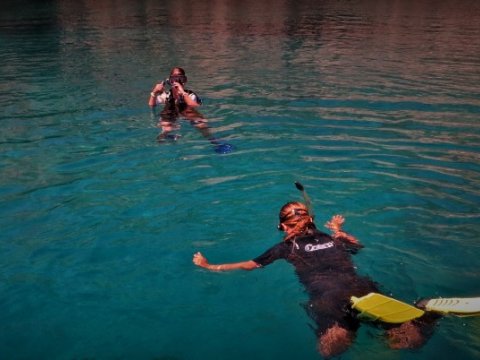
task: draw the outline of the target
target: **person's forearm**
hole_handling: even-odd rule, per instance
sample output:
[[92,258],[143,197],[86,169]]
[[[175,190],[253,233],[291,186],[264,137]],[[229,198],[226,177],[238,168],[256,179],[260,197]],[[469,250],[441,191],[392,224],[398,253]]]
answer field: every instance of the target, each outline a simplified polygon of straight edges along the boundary
[[249,260],[249,261],[240,262],[236,263],[218,264],[217,265],[213,264],[207,264],[203,267],[209,270],[214,271],[218,271],[241,270],[252,270],[259,267],[257,263],[256,264],[253,260]]
[[200,105],[195,100],[191,98],[187,92],[183,92],[182,96],[183,98],[183,100],[187,106],[192,107],[197,107]]
[[150,107],[154,107],[156,106],[157,98],[158,95],[163,93],[164,91],[164,82],[159,82],[161,83],[157,83],[153,88],[151,94],[150,92],[150,97],[148,103]]
[[148,103],[150,107],[155,107],[156,105],[156,94],[153,92],[151,92]]
[[341,239],[352,244],[358,245],[363,247],[363,245],[361,245],[357,238],[350,234],[342,230],[337,230],[339,231],[334,232],[333,237],[336,238]]

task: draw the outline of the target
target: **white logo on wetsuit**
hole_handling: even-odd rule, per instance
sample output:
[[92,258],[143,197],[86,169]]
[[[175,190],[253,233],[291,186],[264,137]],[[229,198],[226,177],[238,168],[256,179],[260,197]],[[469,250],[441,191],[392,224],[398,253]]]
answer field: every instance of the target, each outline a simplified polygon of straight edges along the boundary
[[305,247],[305,251],[310,252],[326,249],[333,247],[334,245],[333,241],[331,241],[326,243],[317,245],[307,244]]

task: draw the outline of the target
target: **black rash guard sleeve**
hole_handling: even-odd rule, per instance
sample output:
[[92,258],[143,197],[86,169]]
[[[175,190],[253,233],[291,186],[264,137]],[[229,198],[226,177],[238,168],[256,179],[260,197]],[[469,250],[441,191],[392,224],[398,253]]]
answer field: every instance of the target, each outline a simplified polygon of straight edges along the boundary
[[289,243],[283,242],[274,246],[266,251],[261,255],[253,259],[254,262],[263,267],[268,265],[279,259],[285,259],[290,251],[289,248],[290,248]]
[[345,250],[352,254],[357,254],[359,250],[363,248],[364,247],[362,244],[358,243],[352,243],[352,242],[348,240],[348,238],[341,236],[335,238],[342,243]]

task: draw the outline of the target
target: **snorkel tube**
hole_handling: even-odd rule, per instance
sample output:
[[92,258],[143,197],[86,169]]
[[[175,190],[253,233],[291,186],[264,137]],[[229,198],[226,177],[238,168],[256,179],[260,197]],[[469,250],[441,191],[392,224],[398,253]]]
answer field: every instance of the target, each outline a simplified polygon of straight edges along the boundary
[[306,206],[311,217],[314,218],[314,214],[311,200],[308,195],[304,187],[300,182],[297,181],[294,183],[297,189],[302,192],[302,195],[304,199],[305,203]]

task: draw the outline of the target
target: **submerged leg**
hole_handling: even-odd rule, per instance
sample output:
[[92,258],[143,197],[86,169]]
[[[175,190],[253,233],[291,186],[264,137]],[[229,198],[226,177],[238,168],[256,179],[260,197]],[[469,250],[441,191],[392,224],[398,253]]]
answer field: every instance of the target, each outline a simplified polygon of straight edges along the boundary
[[386,330],[386,333],[390,348],[395,349],[418,349],[426,343],[433,333],[436,323],[440,316],[436,314],[428,313],[421,317],[421,318],[406,322]]
[[319,335],[317,344],[317,348],[320,354],[325,358],[329,358],[340,354],[347,350],[352,343],[355,336],[355,333],[342,327],[335,323],[332,327],[328,328],[324,333]]
[[161,142],[167,139],[171,139],[176,140],[181,135],[174,134],[170,134],[174,131],[180,129],[180,125],[175,121],[173,121],[166,119],[160,119],[159,123],[158,123],[157,127],[161,128],[161,132],[157,137],[157,142]]
[[418,326],[414,325],[412,321],[407,321],[409,322],[404,323],[399,326],[386,331],[387,336],[390,348],[395,349],[413,349],[421,347],[425,342],[425,340]]

